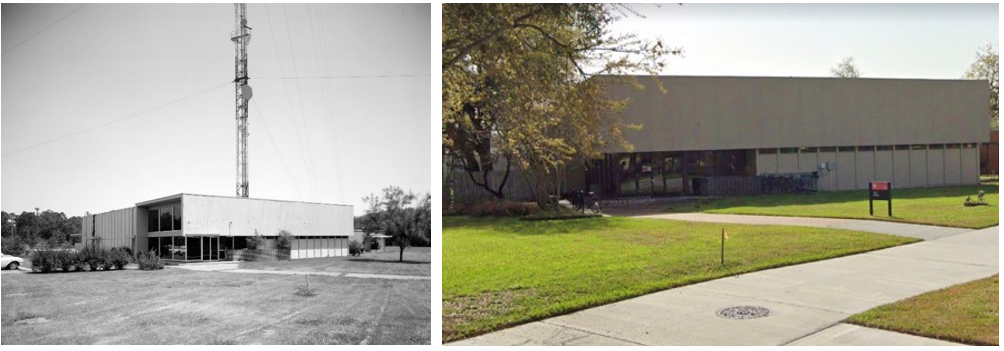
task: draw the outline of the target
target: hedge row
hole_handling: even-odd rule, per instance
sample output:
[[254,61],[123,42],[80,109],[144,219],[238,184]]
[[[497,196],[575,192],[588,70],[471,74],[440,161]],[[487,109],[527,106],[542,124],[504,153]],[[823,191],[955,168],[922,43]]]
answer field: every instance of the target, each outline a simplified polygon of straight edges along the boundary
[[60,271],[64,272],[75,271],[94,271],[101,270],[122,269],[131,261],[131,250],[127,248],[116,248],[110,249],[86,247],[82,251],[66,250],[42,250],[32,252],[29,257],[33,272],[46,273]]

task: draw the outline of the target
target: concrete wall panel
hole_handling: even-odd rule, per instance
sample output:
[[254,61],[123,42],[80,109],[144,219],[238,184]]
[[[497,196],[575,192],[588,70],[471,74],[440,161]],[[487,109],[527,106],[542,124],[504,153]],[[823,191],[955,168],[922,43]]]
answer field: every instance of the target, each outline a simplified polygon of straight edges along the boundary
[[818,156],[816,152],[806,153],[800,152],[798,155],[798,172],[811,172],[818,171]]
[[961,162],[961,183],[966,185],[975,184],[979,184],[979,153],[977,148],[963,148],[961,151],[960,164]]
[[212,234],[242,236],[252,236],[256,230],[264,235],[274,235],[280,230],[287,230],[296,236],[329,235],[351,235],[353,230],[353,206],[239,198],[185,194],[183,197],[184,229],[185,234]]
[[929,185],[927,174],[928,170],[927,163],[927,149],[912,149],[909,151],[910,159],[910,180],[911,178],[910,187],[925,187]]
[[959,185],[961,182],[961,148],[944,149],[944,174],[945,178],[944,181],[946,185]]
[[778,173],[778,159],[777,154],[759,154],[758,152],[756,161],[757,169],[757,174],[769,174]]
[[894,172],[893,150],[876,150],[874,154],[875,156],[874,162],[875,180],[884,181],[894,181]]
[[817,163],[821,163],[825,162],[830,164],[831,171],[821,170],[819,182],[820,190],[827,191],[831,191],[836,190],[836,178],[837,178],[835,170],[836,158],[836,152],[819,152],[818,156]]
[[837,190],[850,190],[855,189],[856,184],[855,183],[856,176],[855,165],[855,155],[854,151],[838,151],[835,170],[837,182]]
[[798,153],[778,153],[778,173],[794,173],[798,172]]
[[897,188],[905,188],[910,187],[910,157],[909,150],[895,150],[893,153],[893,186]]
[[874,167],[875,157],[874,151],[864,151],[858,150],[855,156],[856,185],[854,189],[868,189],[868,185],[870,181],[877,180]]
[[[771,147],[805,147],[967,142],[984,141],[989,133],[989,126],[985,120],[989,112],[988,82],[970,80],[865,79],[754,77],[660,77],[638,76],[636,80],[646,88],[638,90],[629,84],[615,83],[608,85],[607,93],[611,98],[631,100],[621,114],[626,122],[644,125],[640,131],[625,131],[624,135],[637,151],[753,149]],[[667,92],[658,90],[656,80],[660,80]],[[610,148],[609,152],[622,152],[620,146]]]
[[[101,238],[97,242],[104,248],[127,247],[137,253],[137,248],[133,240],[136,235],[136,208],[132,207],[124,209],[116,210],[82,217],[81,230],[81,237],[83,244],[88,245],[94,243],[94,238]],[[146,246],[141,247],[145,252]],[[147,243],[144,237],[143,244]]]
[[927,155],[927,168],[928,184],[931,186],[939,186],[944,185],[944,176],[945,172],[944,163],[944,149],[929,149]]

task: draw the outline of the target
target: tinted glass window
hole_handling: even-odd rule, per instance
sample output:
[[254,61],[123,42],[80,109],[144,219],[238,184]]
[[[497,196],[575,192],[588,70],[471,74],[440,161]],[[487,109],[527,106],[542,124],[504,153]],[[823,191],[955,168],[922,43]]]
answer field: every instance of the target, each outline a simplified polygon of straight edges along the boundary
[[171,231],[172,221],[172,208],[166,208],[161,210],[160,219],[160,231]]
[[148,232],[155,232],[159,231],[159,210],[148,210]]
[[181,230],[182,228],[182,224],[181,209],[179,206],[175,206],[174,208],[173,206],[173,230]]

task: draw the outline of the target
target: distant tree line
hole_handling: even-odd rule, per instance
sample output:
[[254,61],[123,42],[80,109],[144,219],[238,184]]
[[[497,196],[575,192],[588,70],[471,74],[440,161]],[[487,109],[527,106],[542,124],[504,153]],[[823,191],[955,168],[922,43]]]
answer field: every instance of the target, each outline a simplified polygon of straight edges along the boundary
[[68,217],[63,213],[50,210],[39,212],[24,211],[20,214],[1,212],[2,218],[2,252],[6,254],[21,255],[29,249],[43,247],[59,247],[70,246],[74,243],[71,234],[80,233],[82,218],[78,216]]

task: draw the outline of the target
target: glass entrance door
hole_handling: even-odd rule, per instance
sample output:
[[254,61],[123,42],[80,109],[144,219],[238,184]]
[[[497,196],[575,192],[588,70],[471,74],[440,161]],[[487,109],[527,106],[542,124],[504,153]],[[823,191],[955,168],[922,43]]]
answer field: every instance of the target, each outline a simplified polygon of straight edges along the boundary
[[202,260],[213,261],[219,260],[219,237],[204,236],[202,239]]

